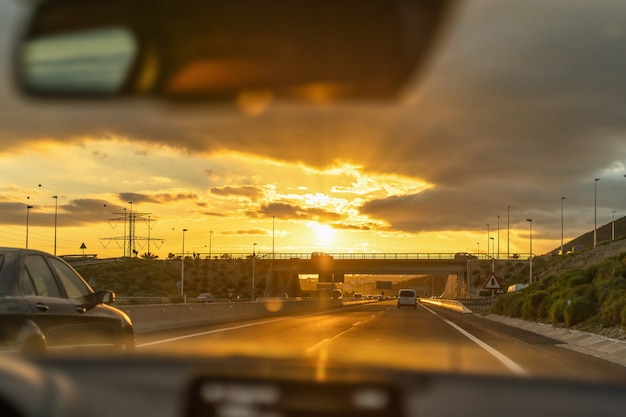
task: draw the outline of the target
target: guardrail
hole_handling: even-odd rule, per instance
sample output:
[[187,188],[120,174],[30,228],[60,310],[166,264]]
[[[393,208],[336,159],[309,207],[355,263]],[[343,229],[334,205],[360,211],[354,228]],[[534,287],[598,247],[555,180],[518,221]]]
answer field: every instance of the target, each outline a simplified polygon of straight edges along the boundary
[[462,299],[457,300],[468,308],[474,311],[490,311],[497,298],[495,297],[480,297],[482,298]]

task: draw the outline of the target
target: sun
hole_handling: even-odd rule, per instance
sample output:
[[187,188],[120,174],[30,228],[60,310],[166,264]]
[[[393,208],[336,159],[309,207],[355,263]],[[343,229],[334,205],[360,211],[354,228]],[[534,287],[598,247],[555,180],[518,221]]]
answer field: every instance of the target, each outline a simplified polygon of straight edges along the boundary
[[330,226],[317,223],[311,223],[310,227],[314,230],[316,238],[316,245],[326,246],[330,245],[333,241],[336,231]]

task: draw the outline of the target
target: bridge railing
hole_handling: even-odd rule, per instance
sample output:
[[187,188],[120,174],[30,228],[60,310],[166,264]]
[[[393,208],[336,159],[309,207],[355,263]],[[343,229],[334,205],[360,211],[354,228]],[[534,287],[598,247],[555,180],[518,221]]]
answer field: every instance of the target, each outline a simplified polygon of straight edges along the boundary
[[[435,253],[357,253],[345,252],[347,253],[326,253],[320,256],[329,256],[335,259],[360,260],[465,260],[469,261],[474,260],[523,260],[525,261],[529,259],[529,254],[512,254],[508,255],[504,253],[498,254],[469,254],[449,253],[443,252]],[[268,252],[256,252],[256,259],[261,260],[267,260],[274,259],[278,260],[301,259],[312,259],[312,252],[283,253],[279,252],[274,253]],[[251,259],[252,253],[208,253],[194,252],[193,257],[186,253],[186,258],[215,259]]]

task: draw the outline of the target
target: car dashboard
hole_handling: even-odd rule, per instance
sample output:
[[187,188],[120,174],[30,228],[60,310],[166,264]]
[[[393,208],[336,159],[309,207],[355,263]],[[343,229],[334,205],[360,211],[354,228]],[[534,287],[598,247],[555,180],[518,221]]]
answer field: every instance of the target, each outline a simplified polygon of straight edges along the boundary
[[626,408],[626,387],[620,384],[450,373],[427,373],[393,369],[344,365],[327,366],[299,360],[241,357],[177,357],[132,355],[81,357],[41,357],[25,358],[14,354],[0,358],[0,410],[3,416],[29,417],[76,416],[104,417],[109,416],[193,417],[202,416],[409,416],[498,415],[517,416],[588,415],[621,416]]

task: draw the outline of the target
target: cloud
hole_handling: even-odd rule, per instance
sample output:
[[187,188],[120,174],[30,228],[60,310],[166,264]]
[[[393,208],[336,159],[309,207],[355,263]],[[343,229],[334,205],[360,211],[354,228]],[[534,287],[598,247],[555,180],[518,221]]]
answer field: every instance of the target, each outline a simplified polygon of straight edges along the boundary
[[256,235],[267,236],[272,234],[266,230],[260,229],[245,229],[243,230],[231,230],[221,231],[220,234],[223,235]]
[[198,198],[197,194],[191,193],[163,194],[163,193],[156,194],[150,195],[151,194],[131,193],[128,192],[124,193],[119,193],[118,196],[121,201],[126,201],[134,203],[132,204],[145,203],[162,203],[178,201],[194,200]]
[[252,200],[256,200],[264,195],[264,191],[260,188],[255,186],[223,186],[221,187],[213,187],[210,189],[210,193],[222,196],[241,196],[249,198]]
[[263,205],[256,211],[247,213],[250,217],[262,216],[268,218],[273,216],[279,219],[304,220],[312,220],[324,222],[336,221],[345,217],[338,213],[321,208],[311,207],[310,208],[300,207],[289,203],[280,202]]
[[[322,169],[346,162],[358,166],[365,173],[396,174],[434,185],[428,191],[360,201],[361,213],[390,227],[398,231],[479,230],[512,207],[513,223],[522,224],[526,216],[556,230],[560,215],[560,196],[567,196],[566,213],[572,227],[584,232],[592,226],[588,215],[593,209],[593,178],[602,177],[598,201],[600,214],[626,205],[623,200],[626,153],[626,83],[623,78],[626,73],[626,3],[608,0],[589,2],[584,0],[524,1],[477,0],[463,5],[410,100],[398,103],[357,103],[335,108],[276,103],[255,117],[205,107],[180,109],[142,103],[75,105],[24,102],[11,94],[5,67],[0,92],[0,145],[4,150],[25,149],[44,139],[67,143],[80,143],[89,139],[111,137],[142,144],[166,146],[192,154],[207,155],[230,151]],[[247,215],[288,219],[316,219],[349,225],[344,214],[321,208],[299,206],[279,201],[248,211]],[[13,22],[23,15],[16,5],[0,0],[0,61],[7,63],[11,40],[18,31]],[[258,200],[265,195],[259,186],[216,185],[209,189],[213,195]],[[120,200],[151,203],[197,198],[192,194],[164,194],[120,193]],[[216,169],[206,167],[202,172],[213,179]],[[109,151],[96,155],[109,161]],[[224,216],[209,209],[205,215]]]

